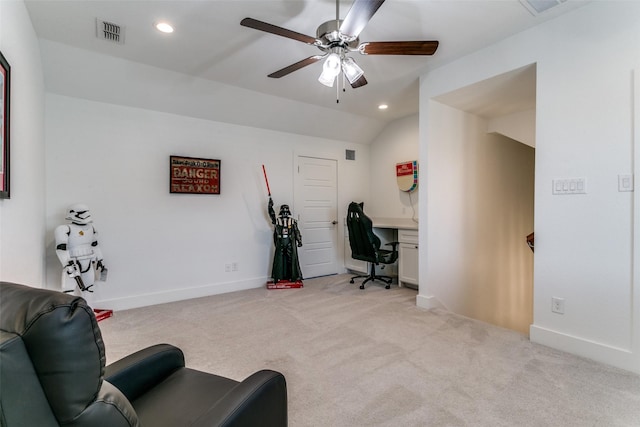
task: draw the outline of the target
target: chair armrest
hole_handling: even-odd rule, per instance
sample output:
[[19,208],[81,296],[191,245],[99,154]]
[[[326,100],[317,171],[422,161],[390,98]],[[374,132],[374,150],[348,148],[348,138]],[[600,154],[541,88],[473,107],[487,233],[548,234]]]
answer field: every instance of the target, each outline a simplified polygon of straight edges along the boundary
[[104,379],[116,387],[131,401],[135,399],[158,384],[172,373],[185,366],[184,355],[180,349],[168,344],[158,344],[141,350],[106,366]]
[[288,422],[287,413],[287,397],[286,380],[282,374],[271,370],[262,370],[253,374],[233,388],[217,402],[192,425],[196,427],[213,426],[238,427],[242,426],[281,427],[286,427]]
[[398,251],[398,245],[401,243],[397,242],[389,242],[384,244],[386,245],[384,246],[391,246],[391,250],[387,249],[380,249],[379,252],[382,253],[386,253],[395,255]]
[[67,425],[71,424],[75,427],[86,427],[99,425],[113,427],[140,427],[139,421],[136,413],[131,404],[119,390],[110,383],[103,381],[102,385],[94,401],[90,404]]

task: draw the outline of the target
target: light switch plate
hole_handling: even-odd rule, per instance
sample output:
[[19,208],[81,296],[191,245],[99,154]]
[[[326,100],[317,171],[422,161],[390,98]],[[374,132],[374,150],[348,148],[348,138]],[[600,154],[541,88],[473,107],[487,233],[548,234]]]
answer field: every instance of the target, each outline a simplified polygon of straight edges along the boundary
[[618,191],[621,192],[630,192],[634,191],[634,176],[632,175],[618,175]]
[[554,179],[552,183],[552,194],[557,195],[565,195],[582,194],[586,194],[586,178],[569,178],[567,179]]

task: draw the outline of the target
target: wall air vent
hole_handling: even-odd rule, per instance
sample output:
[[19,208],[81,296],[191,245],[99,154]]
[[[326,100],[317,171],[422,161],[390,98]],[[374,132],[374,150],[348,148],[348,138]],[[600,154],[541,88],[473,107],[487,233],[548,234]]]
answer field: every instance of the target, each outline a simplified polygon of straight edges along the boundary
[[533,15],[536,16],[566,2],[568,0],[520,0],[521,4]]
[[345,159],[348,160],[355,160],[355,150],[346,149],[345,152]]
[[96,34],[97,38],[109,41],[118,44],[124,44],[124,27],[114,23],[96,18]]

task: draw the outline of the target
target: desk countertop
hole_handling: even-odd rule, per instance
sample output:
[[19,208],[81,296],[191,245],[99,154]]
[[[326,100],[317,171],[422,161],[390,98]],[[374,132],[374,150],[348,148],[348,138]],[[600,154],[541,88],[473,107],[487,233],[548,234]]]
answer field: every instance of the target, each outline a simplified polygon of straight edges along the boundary
[[409,218],[372,218],[373,227],[382,228],[402,229],[413,230],[418,230],[418,223]]

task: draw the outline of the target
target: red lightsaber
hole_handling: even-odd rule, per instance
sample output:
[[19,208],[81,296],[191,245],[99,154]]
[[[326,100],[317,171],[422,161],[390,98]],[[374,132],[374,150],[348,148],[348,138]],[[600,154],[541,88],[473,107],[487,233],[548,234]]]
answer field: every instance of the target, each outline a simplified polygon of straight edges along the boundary
[[271,197],[271,194],[268,180],[265,167],[264,164],[262,166],[264,178],[265,178],[266,185],[268,192],[268,196]]

